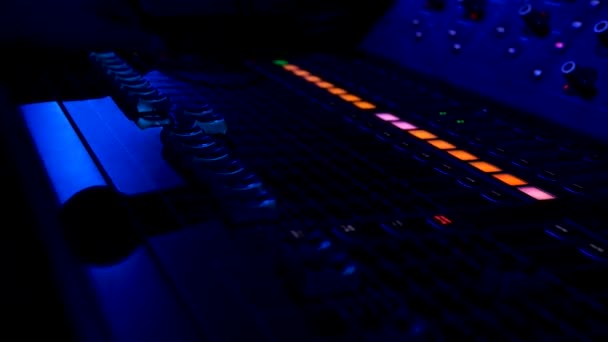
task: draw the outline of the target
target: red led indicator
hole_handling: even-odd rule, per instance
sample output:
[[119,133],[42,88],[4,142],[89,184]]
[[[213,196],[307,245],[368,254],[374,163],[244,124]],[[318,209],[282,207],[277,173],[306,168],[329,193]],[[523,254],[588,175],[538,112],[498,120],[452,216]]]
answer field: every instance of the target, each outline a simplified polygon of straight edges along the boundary
[[476,12],[472,12],[470,15],[470,18],[473,20],[477,20],[478,18],[478,14]]
[[448,225],[452,223],[452,222],[450,219],[443,215],[435,215],[433,218],[434,220],[442,225]]

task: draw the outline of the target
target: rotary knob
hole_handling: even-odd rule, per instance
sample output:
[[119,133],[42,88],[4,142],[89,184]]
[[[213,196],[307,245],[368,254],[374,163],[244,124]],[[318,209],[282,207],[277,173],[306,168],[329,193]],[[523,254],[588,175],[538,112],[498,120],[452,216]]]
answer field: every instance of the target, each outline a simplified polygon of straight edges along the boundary
[[608,47],[608,21],[604,20],[597,23],[596,23],[594,27],[594,31],[597,35],[601,43]]
[[465,18],[476,21],[482,19],[485,15],[487,4],[487,0],[463,0],[462,5],[464,10],[464,14]]
[[576,93],[582,97],[589,98],[594,96],[597,92],[596,83],[598,79],[598,75],[595,69],[588,67],[580,67],[573,61],[568,61],[562,65],[561,70],[567,82],[564,88],[569,92]]
[[550,20],[548,11],[543,11],[533,8],[533,5],[527,4],[520,7],[519,12],[520,17],[522,18],[524,22],[531,31],[538,36],[543,37],[550,33]]
[[425,5],[426,8],[433,10],[438,10],[436,11],[442,10],[445,8],[446,4],[445,0],[426,0]]

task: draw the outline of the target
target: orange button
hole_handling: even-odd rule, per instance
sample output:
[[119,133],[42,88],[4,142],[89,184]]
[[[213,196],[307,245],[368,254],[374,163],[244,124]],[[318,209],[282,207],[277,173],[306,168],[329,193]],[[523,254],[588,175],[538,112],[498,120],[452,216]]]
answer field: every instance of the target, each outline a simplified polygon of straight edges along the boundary
[[482,171],[487,173],[498,172],[502,171],[501,169],[494,165],[486,162],[480,161],[476,161],[474,162],[470,162],[470,165]]
[[340,96],[343,100],[350,102],[361,101],[361,98],[358,97],[354,95],[349,94],[345,94]]
[[330,88],[326,89],[332,94],[337,95],[345,94],[347,93],[346,90],[340,88],[336,88],[334,88],[336,87]]
[[293,73],[298,76],[307,76],[311,75],[310,72],[303,70],[294,70]]
[[295,65],[291,64],[286,64],[288,65],[284,65],[283,68],[287,70],[294,71],[292,70],[297,70],[300,68]]
[[502,173],[500,174],[494,174],[493,177],[494,177],[506,184],[512,186],[518,186],[525,185],[528,183],[527,182],[517,177],[510,174]]
[[376,108],[376,106],[368,102],[364,101],[360,101],[358,102],[354,102],[354,105],[361,109],[372,109]]
[[316,76],[307,76],[304,78],[306,81],[313,82],[317,82],[322,81],[321,78],[320,78]]
[[328,82],[323,81],[315,83],[318,87],[323,88],[330,88],[334,87],[334,85]]
[[437,138],[435,135],[425,130],[412,130],[408,132],[419,139],[427,140],[428,139],[433,139]]
[[478,159],[476,156],[471,154],[471,153],[461,150],[453,150],[447,152],[456,158],[463,161],[469,161]]
[[457,148],[455,146],[448,142],[443,140],[429,140],[428,143],[439,149],[446,150]]

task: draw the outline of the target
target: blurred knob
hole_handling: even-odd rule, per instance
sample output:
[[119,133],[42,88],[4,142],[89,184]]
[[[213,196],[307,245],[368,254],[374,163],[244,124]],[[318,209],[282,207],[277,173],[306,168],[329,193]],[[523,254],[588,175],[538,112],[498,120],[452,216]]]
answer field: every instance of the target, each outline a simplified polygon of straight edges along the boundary
[[603,20],[595,24],[594,28],[594,32],[598,35],[598,37],[603,44],[607,46],[608,46],[608,21]]
[[534,8],[531,4],[527,4],[520,7],[519,14],[524,21],[528,28],[535,34],[542,37],[548,35],[550,31],[549,13],[546,11],[541,11]]
[[561,71],[567,81],[565,88],[568,91],[575,92],[579,95],[586,98],[592,97],[597,93],[597,89],[595,85],[598,79],[597,71],[593,68],[577,66],[574,61],[568,61],[562,65]]
[[443,10],[445,7],[445,0],[426,0],[425,5],[426,8],[434,10]]
[[471,20],[481,20],[485,14],[487,4],[487,0],[463,0],[462,4],[464,9],[464,13],[465,17]]

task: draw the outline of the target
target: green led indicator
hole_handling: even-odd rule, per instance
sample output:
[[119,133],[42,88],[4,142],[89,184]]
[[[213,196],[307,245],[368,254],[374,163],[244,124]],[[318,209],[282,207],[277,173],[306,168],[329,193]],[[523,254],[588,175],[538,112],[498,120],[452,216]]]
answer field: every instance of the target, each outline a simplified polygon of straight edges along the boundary
[[276,65],[283,66],[289,64],[286,60],[275,60],[272,62]]
[[459,119],[455,121],[459,124],[464,124],[465,121],[463,119]]
[[447,112],[439,112],[439,115],[443,116],[447,115]]

